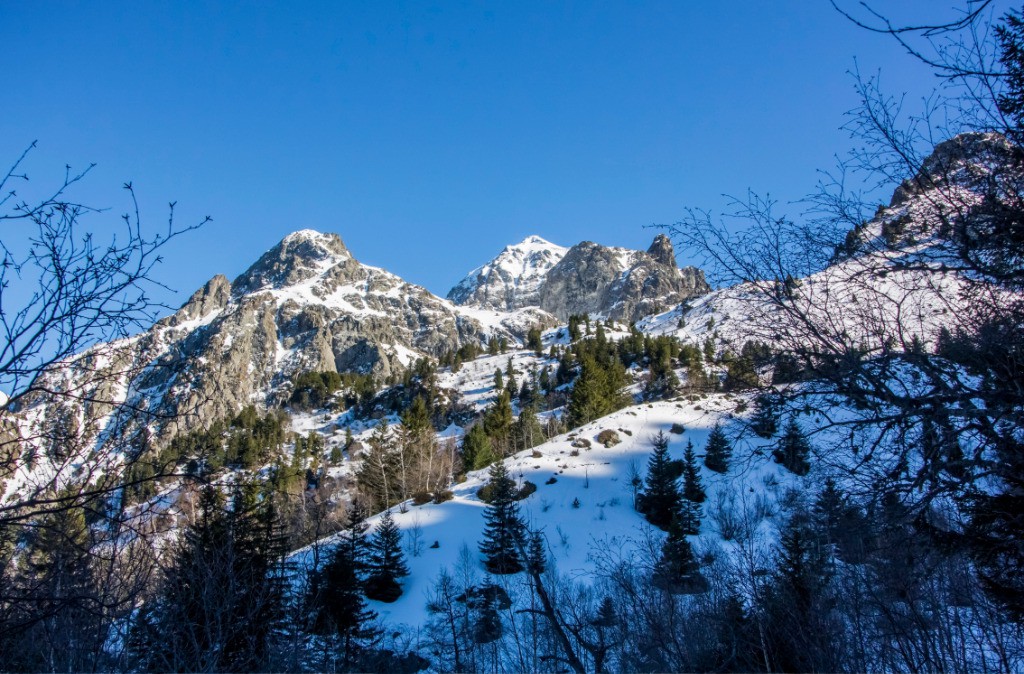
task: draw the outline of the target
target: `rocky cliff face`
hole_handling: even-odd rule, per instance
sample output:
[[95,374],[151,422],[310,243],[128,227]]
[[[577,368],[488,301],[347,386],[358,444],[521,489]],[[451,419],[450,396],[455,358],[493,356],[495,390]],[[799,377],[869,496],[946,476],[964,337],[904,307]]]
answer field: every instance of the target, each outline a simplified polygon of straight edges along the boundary
[[531,237],[522,243],[505,249],[495,260],[475,270],[448,294],[453,302],[469,306],[510,309],[534,306],[563,320],[572,314],[600,314],[613,319],[635,320],[710,291],[701,271],[692,267],[678,269],[672,244],[666,236],[658,235],[647,252],[607,247],[591,242],[583,242],[571,248],[552,251],[549,244],[538,237]]
[[691,267],[684,270],[677,268],[671,242],[663,235],[658,235],[648,252],[605,247],[591,242],[584,242],[574,246],[548,274],[540,292],[540,308],[563,319],[572,314],[600,314],[610,318],[633,321],[710,291],[701,271]]

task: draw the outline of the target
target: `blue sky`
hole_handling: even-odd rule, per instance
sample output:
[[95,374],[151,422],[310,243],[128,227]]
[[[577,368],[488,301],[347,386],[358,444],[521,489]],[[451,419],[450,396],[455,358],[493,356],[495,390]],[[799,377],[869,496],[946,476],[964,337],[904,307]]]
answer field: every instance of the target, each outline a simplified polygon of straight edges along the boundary
[[[173,200],[181,223],[211,215],[215,221],[169,248],[159,277],[181,292],[167,301],[176,306],[216,272],[233,278],[284,235],[301,227],[338,232],[358,259],[387,269],[442,295],[470,269],[531,233],[568,246],[584,239],[644,249],[656,233],[644,226],[678,220],[687,206],[721,208],[723,194],[743,194],[749,188],[789,202],[812,191],[820,170],[851,147],[842,114],[858,104],[847,70],[881,71],[885,87],[919,98],[934,81],[888,40],[853,27],[824,0],[676,2],[497,3],[337,2],[314,3],[0,2],[0,41],[5,58],[5,96],[0,112],[0,163],[9,164],[32,139],[40,142],[26,166],[36,188],[52,184],[67,165],[98,165],[73,197],[112,211],[91,221],[100,230],[127,206],[120,184],[133,180],[147,223],[160,227]],[[901,17],[933,17],[948,1],[880,2]]]

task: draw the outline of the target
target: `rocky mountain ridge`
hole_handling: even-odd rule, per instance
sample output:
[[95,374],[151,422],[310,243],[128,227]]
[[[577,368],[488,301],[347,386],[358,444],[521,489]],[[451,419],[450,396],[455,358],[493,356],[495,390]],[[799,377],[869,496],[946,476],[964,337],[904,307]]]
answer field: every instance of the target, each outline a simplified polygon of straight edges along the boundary
[[672,242],[663,234],[657,236],[647,252],[605,246],[586,240],[566,250],[533,235],[515,246],[508,247],[492,261],[474,270],[448,293],[448,299],[460,305],[511,310],[535,306],[563,321],[573,314],[592,314],[618,320],[634,321],[711,291],[702,272],[694,267],[678,268]]
[[89,405],[49,404],[43,396],[27,399],[20,411],[29,436],[49,437],[53,427],[74,428],[83,446],[112,431],[109,416],[122,402],[147,414],[143,432],[162,444],[183,429],[202,426],[234,414],[249,403],[266,409],[287,399],[291,378],[307,370],[369,373],[382,380],[411,367],[419,357],[437,358],[468,343],[485,344],[492,336],[520,343],[532,327],[552,327],[560,314],[591,312],[619,316],[659,308],[681,296],[683,273],[663,262],[672,252],[661,244],[659,254],[608,248],[587,242],[566,250],[537,237],[507,248],[484,276],[495,280],[468,293],[465,307],[454,304],[384,270],[359,263],[338,235],[302,229],[285,237],[232,282],[222,275],[214,276],[174,313],[137,336],[92,348],[66,367],[46,374],[48,387],[73,393],[66,401],[89,400]]

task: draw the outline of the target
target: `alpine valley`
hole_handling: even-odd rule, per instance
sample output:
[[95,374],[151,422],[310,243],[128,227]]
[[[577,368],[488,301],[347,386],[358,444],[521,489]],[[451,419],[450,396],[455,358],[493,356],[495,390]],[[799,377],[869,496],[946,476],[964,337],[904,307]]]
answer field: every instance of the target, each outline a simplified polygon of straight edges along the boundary
[[[1004,538],[983,554],[962,539],[999,537],[999,515],[986,520],[987,497],[1020,503],[1020,487],[1006,488],[1007,443],[1020,441],[1019,408],[1000,394],[1003,373],[968,329],[1019,308],[1020,289],[1004,279],[1020,258],[994,247],[981,229],[1020,188],[1020,147],[999,134],[966,134],[942,143],[885,206],[832,238],[774,239],[796,264],[775,268],[772,252],[749,241],[729,247],[735,278],[713,290],[700,269],[678,267],[672,239],[661,232],[645,252],[582,242],[566,248],[533,235],[472,270],[444,298],[357,259],[338,234],[304,230],[287,235],[234,280],[216,275],[175,312],[132,336],[92,347],[48,369],[2,411],[0,478],[5,592],[0,598],[0,651],[14,669],[212,671],[1003,671],[1024,669],[1024,638],[1014,610],[1020,571],[1000,566],[1021,539]],[[64,635],[64,649],[43,664],[26,635]],[[689,245],[705,230],[680,226],[666,232]]]

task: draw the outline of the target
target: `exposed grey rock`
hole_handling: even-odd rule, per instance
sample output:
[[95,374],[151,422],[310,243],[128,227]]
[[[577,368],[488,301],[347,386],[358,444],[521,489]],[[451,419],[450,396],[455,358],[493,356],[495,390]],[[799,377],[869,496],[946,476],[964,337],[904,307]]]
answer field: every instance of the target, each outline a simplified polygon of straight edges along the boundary
[[658,234],[655,238],[647,252],[655,261],[661,264],[669,266],[675,266],[676,264],[674,249],[670,240],[665,234]]
[[613,319],[635,320],[710,291],[701,271],[691,267],[681,271],[675,264],[673,248],[667,238],[660,234],[651,247],[653,253],[610,248],[591,242],[584,242],[573,247],[547,275],[540,292],[540,307],[563,320],[574,314],[600,314]]
[[531,237],[516,246],[509,246],[495,259],[472,272],[449,293],[448,298],[457,303],[480,308],[506,310],[537,307],[563,321],[573,314],[599,314],[616,319],[633,320],[710,291],[701,271],[691,267],[681,270],[677,267],[671,241],[664,235],[658,235],[647,252],[607,247],[589,241],[580,243],[568,250],[555,247],[539,237]]

